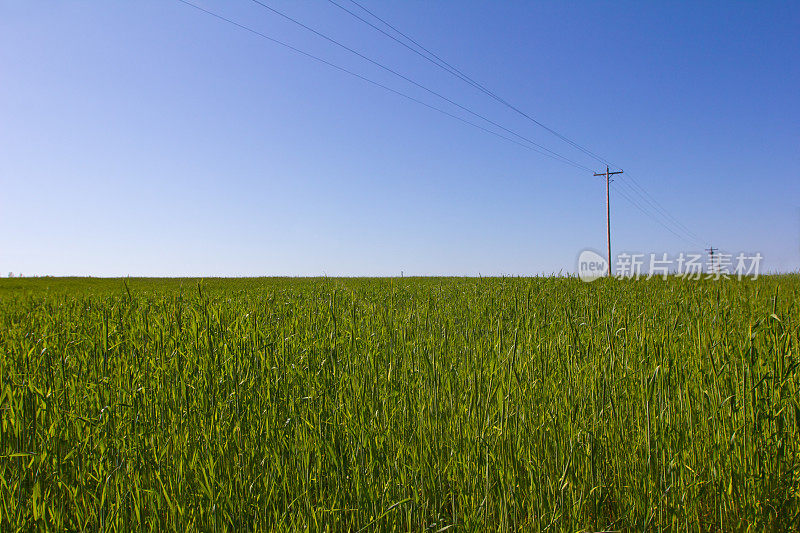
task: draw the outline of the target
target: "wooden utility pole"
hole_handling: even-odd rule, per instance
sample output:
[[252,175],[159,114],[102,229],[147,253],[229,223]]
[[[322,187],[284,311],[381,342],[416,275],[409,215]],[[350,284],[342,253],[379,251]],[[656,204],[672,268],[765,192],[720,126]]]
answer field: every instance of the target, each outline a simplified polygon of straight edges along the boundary
[[713,272],[715,267],[714,262],[714,254],[720,250],[711,246],[707,249],[706,250],[709,254],[710,264],[710,268],[712,274]]
[[622,169],[621,171],[610,172],[608,165],[605,173],[595,173],[594,176],[606,176],[606,196],[607,218],[607,244],[608,276],[612,277],[612,267],[611,244],[610,217],[610,194],[609,190],[610,186],[610,176],[623,173]]

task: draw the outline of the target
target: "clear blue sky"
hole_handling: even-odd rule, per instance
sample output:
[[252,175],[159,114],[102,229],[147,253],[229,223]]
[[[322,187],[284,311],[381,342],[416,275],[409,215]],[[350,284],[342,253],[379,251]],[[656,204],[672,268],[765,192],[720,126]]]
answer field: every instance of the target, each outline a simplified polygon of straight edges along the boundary
[[[265,275],[530,274],[574,271],[577,253],[584,248],[605,249],[604,180],[473,128],[294,53],[175,1],[0,1],[0,271],[37,275]],[[364,5],[532,116],[625,169],[672,214],[707,242],[729,251],[761,252],[768,270],[794,271],[800,262],[800,2],[484,2],[363,0]],[[322,0],[264,0],[275,7],[547,147],[598,171],[600,164]],[[436,105],[448,105],[245,0],[196,0],[200,5]],[[628,203],[612,188],[614,251],[670,252],[701,249],[703,244],[686,243]]]

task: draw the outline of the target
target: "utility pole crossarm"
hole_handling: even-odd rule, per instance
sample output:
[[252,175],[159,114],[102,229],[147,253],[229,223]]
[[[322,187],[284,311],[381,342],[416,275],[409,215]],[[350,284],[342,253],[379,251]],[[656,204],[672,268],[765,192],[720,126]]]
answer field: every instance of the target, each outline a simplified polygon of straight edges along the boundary
[[610,186],[610,176],[623,173],[623,170],[611,172],[608,165],[604,173],[595,173],[594,176],[605,176],[606,180],[606,196],[607,218],[607,244],[608,276],[612,277],[611,237],[610,224],[610,194],[609,190]]
[[611,172],[605,173],[607,172],[599,173],[595,173],[594,176],[605,176],[608,174],[609,176],[623,173],[623,171],[613,171],[615,172]]

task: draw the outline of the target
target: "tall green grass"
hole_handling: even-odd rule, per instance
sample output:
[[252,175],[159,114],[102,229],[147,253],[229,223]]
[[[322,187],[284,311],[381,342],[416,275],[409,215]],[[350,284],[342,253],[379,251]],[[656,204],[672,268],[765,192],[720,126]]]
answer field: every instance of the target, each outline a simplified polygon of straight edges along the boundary
[[588,285],[574,279],[454,279],[75,280],[3,280],[0,284],[0,529],[208,530],[463,531],[730,530],[784,530],[800,528],[800,353],[800,277],[775,275],[754,281],[600,280]]

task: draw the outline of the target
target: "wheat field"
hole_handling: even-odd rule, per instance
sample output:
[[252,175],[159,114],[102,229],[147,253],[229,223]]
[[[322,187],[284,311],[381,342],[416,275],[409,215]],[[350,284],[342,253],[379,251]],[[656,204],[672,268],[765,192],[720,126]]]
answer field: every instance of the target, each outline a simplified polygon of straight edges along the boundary
[[412,531],[787,530],[800,528],[800,332],[800,276],[788,275],[746,280],[600,280],[587,285],[574,278],[232,279],[10,279],[0,281],[0,530],[147,530]]

